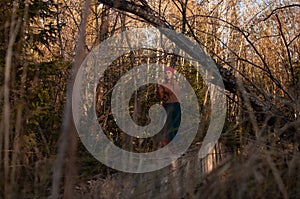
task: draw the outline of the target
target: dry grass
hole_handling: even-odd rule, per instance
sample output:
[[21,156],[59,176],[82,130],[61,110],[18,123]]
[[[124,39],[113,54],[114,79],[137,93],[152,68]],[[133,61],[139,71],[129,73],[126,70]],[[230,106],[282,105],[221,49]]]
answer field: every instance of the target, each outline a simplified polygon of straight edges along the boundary
[[220,167],[216,169],[203,180],[200,183],[196,190],[195,198],[274,198],[300,198],[300,155],[299,151],[290,152],[286,152],[278,148],[266,149],[257,143],[253,143],[248,145],[246,149],[239,155]]

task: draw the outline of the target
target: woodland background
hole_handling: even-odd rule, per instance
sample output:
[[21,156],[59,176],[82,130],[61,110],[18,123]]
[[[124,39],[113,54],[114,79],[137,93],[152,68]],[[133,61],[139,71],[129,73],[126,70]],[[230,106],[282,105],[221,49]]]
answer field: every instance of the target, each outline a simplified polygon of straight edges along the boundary
[[[80,142],[73,125],[70,105],[71,101],[72,81],[84,57],[97,45],[112,35],[134,27],[162,27],[172,29],[196,40],[217,63],[225,85],[227,100],[227,113],[226,122],[219,142],[202,166],[206,172],[195,169],[189,170],[191,177],[202,171],[201,178],[174,179],[169,182],[176,189],[188,183],[190,188],[181,191],[184,196],[171,195],[172,190],[165,190],[166,196],[173,198],[267,198],[300,198],[300,67],[299,63],[300,49],[300,5],[298,1],[278,0],[217,0],[213,1],[189,0],[98,0],[24,0],[1,0],[0,5],[1,12],[0,25],[0,114],[0,198],[135,198],[151,198],[148,192],[141,197],[125,191],[120,196],[118,186],[97,186],[90,183],[99,180],[103,183],[115,178],[115,183],[123,183],[137,180],[132,176],[110,169],[93,158]],[[119,78],[128,70],[143,63],[160,63],[173,66],[189,80],[197,95],[202,108],[198,134],[191,148],[198,148],[209,122],[210,114],[207,88],[201,79],[184,59],[162,52],[146,49],[142,49],[124,55],[115,61],[99,84],[98,90],[97,109],[100,123],[109,138],[118,145],[137,152],[153,151],[154,147],[151,139],[141,141],[126,137],[114,123],[109,106],[111,89]],[[144,109],[157,101],[154,95],[155,86],[140,89],[133,97],[130,106],[132,117],[143,124],[147,122],[147,116],[142,114]],[[83,189],[89,190],[89,196],[80,195]],[[142,189],[155,191],[157,187],[146,188],[147,184]],[[164,198],[164,194],[157,194],[155,198]],[[192,161],[194,157],[186,158],[181,160]],[[158,180],[162,176],[152,173]],[[185,170],[184,166],[174,170]],[[114,177],[119,175],[127,177],[122,178]]]

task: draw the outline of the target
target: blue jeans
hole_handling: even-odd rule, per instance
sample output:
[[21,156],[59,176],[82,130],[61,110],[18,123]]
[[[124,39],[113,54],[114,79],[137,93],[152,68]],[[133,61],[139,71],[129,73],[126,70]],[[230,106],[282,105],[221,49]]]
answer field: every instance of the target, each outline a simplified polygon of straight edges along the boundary
[[174,103],[167,103],[163,104],[163,106],[167,113],[167,118],[163,129],[166,134],[166,138],[167,142],[170,142],[176,135],[178,131],[181,121],[181,109],[179,101]]

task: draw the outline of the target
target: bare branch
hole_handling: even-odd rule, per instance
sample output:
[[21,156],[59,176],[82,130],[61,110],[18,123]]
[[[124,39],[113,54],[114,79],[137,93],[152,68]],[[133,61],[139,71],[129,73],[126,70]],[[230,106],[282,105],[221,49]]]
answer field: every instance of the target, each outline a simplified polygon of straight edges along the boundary
[[173,27],[162,17],[157,14],[159,13],[157,13],[147,5],[143,5],[135,4],[135,3],[123,0],[100,0],[98,1],[110,7],[116,8],[116,9],[124,11],[129,12],[138,16],[142,18],[149,23],[156,27],[167,28],[173,29]]
[[277,13],[277,11],[288,8],[299,7],[300,7],[300,4],[290,4],[292,5],[288,5],[280,7],[279,7],[273,10],[267,17],[262,20],[262,21],[266,21],[267,20],[273,15]]

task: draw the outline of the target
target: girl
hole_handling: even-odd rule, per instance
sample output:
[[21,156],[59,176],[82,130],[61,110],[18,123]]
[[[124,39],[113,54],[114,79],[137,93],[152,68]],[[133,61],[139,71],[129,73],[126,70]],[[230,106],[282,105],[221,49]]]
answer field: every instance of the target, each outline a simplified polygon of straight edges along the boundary
[[[180,88],[177,82],[174,78],[174,69],[171,67],[167,67],[165,70],[165,81],[161,84],[163,85],[158,85],[157,93],[158,97],[162,102],[162,104],[167,113],[167,118],[165,124],[163,128],[164,138],[161,144],[163,146],[167,145],[176,135],[181,121],[181,109],[179,100],[178,96],[180,92]],[[177,96],[175,94],[176,92]]]

